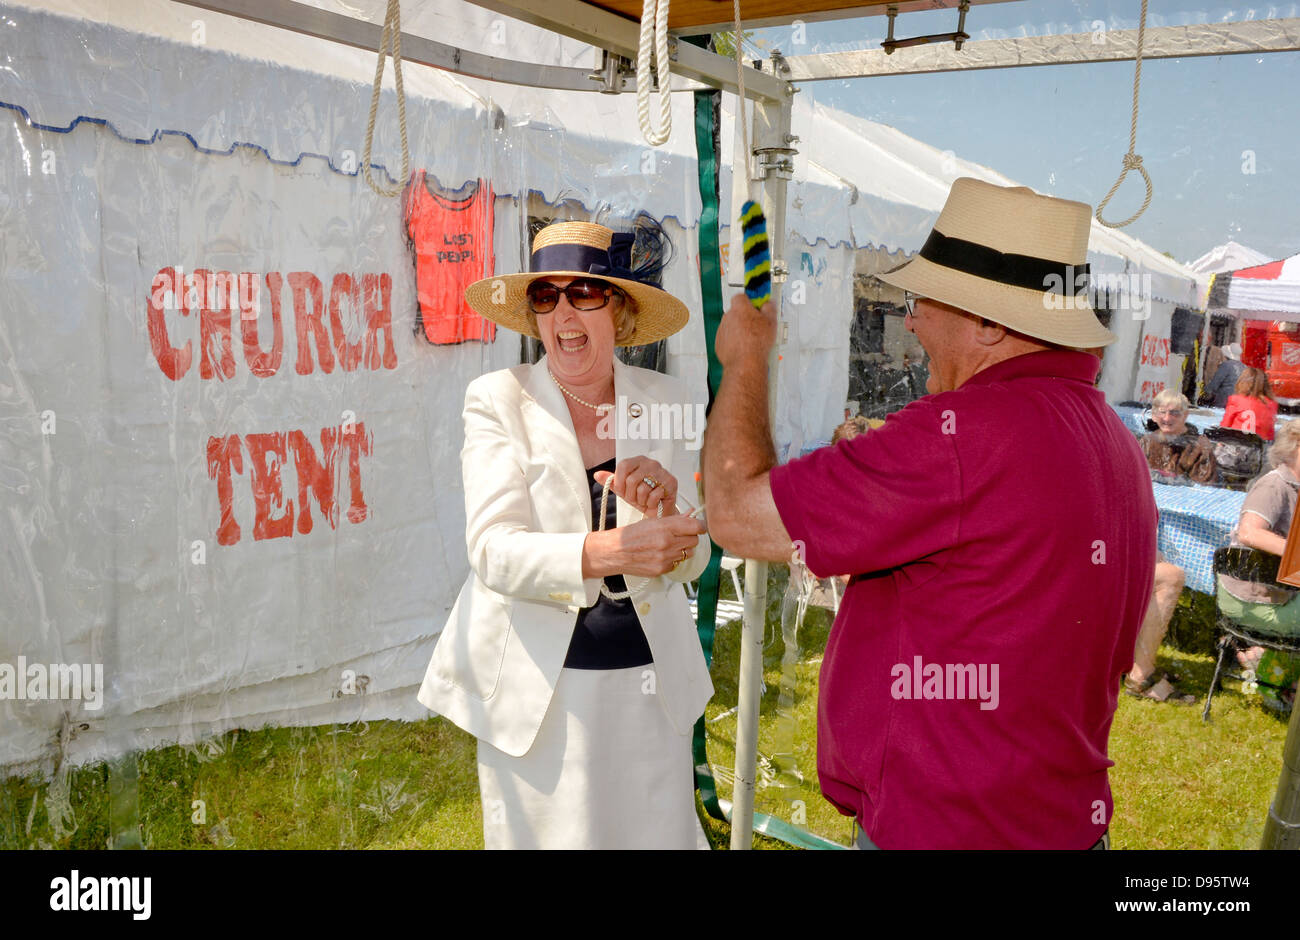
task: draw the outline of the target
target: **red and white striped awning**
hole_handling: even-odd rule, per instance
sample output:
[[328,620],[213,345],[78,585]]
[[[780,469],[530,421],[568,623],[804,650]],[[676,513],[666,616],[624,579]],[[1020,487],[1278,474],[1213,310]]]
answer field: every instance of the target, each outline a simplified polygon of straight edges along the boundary
[[1208,307],[1211,313],[1226,313],[1246,319],[1300,321],[1300,254],[1285,259],[1216,275],[1210,293]]

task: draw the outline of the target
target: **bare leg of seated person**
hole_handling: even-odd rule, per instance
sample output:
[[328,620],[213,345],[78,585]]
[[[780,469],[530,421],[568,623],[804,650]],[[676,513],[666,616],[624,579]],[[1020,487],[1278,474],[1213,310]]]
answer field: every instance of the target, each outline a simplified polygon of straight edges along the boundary
[[1238,661],[1243,668],[1254,671],[1258,666],[1260,659],[1266,650],[1258,645],[1244,650],[1239,650],[1236,654]]
[[1167,632],[1179,596],[1185,584],[1185,573],[1180,567],[1160,560],[1156,565],[1154,585],[1150,602],[1138,635],[1134,656],[1135,662],[1126,679],[1126,688],[1134,694],[1158,700],[1194,701],[1194,696],[1178,694],[1170,681],[1156,673],[1156,658],[1159,647]]

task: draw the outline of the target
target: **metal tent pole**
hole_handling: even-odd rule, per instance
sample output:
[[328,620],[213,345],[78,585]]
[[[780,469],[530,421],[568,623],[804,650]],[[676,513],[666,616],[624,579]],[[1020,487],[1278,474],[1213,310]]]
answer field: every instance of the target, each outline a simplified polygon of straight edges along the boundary
[[[731,817],[731,849],[748,849],[752,846],[759,710],[762,692],[762,650],[766,613],[768,562],[747,559],[745,566],[744,607],[740,656],[735,757],[735,779]],[[760,101],[755,103],[752,142],[762,181],[762,206],[767,219],[769,248],[772,260],[772,301],[779,313],[781,306],[782,285],[787,270],[784,255],[787,181],[793,176],[794,137],[790,134],[793,87],[788,85],[789,93],[782,102]],[[784,319],[778,324],[778,337],[769,357],[769,415],[775,420],[778,349],[785,335]],[[740,210],[733,206],[733,216]]]
[[1260,849],[1300,849],[1300,707],[1293,707],[1283,752],[1283,764],[1275,796],[1270,806]]

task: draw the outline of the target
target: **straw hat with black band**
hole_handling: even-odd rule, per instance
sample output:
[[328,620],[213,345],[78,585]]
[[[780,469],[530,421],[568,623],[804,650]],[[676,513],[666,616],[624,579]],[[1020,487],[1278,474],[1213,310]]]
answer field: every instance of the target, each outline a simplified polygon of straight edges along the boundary
[[947,201],[930,235],[917,256],[901,266],[878,276],[881,280],[897,288],[947,304],[1047,343],[1090,350],[1111,344],[1118,338],[1100,322],[1088,302],[1087,249],[1093,211],[1087,204],[1040,195],[1025,187],[1001,187],[971,177],[954,180]]
[[599,278],[619,288],[632,302],[635,325],[634,333],[616,345],[633,346],[649,344],[673,334],[686,325],[690,314],[683,303],[659,287],[637,280],[631,266],[631,254],[635,236],[630,233],[618,233],[600,224],[580,221],[551,223],[534,236],[529,272],[499,275],[477,281],[466,288],[465,299],[477,313],[507,328],[540,339],[527,304],[527,285],[541,277]]

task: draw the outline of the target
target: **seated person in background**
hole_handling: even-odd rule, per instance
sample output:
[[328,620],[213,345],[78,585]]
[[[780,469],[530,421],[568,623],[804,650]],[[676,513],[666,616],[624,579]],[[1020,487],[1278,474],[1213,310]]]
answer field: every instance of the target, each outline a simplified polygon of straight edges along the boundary
[[[1300,486],[1300,419],[1282,424],[1268,453],[1268,461],[1273,469],[1256,480],[1248,492],[1231,542],[1232,546],[1253,548],[1279,556],[1283,553]],[[1300,592],[1282,586],[1253,583],[1220,574],[1217,590],[1219,607],[1223,614],[1256,633],[1295,637],[1300,635]],[[1300,675],[1300,664],[1295,657],[1256,647],[1238,655],[1243,665],[1255,669],[1257,678],[1292,690],[1289,697],[1293,699],[1295,679]],[[1260,686],[1260,693],[1265,704],[1280,709],[1287,707],[1275,689]]]
[[845,421],[834,429],[830,443],[835,444],[842,440],[850,440],[857,436],[870,430],[872,426],[866,416],[856,415],[858,416],[847,417]]
[[[1163,553],[1158,553],[1152,595],[1137,638],[1133,666],[1125,678],[1125,691],[1139,697],[1189,704],[1195,700],[1193,696],[1179,692],[1174,686],[1175,677],[1155,671],[1157,651],[1167,632],[1177,602],[1185,583],[1185,572],[1180,567],[1169,562]],[[1206,482],[1211,471],[1217,476],[1212,449],[1207,452],[1201,445],[1208,445],[1186,421],[1190,406],[1186,398],[1171,388],[1158,393],[1153,402],[1152,413],[1160,430],[1148,434],[1140,441],[1153,475],[1162,481],[1192,472]],[[1180,459],[1185,456],[1188,462],[1186,472],[1180,465]]]
[[1237,380],[1246,367],[1241,360],[1242,351],[1240,344],[1234,343],[1221,347],[1222,360],[1212,374],[1212,377],[1201,398],[1201,404],[1210,404],[1218,408],[1224,408],[1235,387]]
[[1243,370],[1234,387],[1234,393],[1227,400],[1222,426],[1256,434],[1268,441],[1274,440],[1274,428],[1278,405],[1272,391],[1267,375],[1263,370],[1248,367]]
[[[831,442],[833,446],[842,440],[850,440],[872,429],[873,425],[869,419],[861,415],[846,418],[841,425],[836,427],[833,432]],[[842,586],[847,586],[850,579],[848,575],[837,576]],[[880,422],[876,422],[875,426],[879,426]]]
[[926,395],[926,384],[929,372],[926,363],[926,354],[920,344],[912,344],[904,352],[902,362],[903,367],[912,396],[918,398]]
[[1166,634],[1176,605],[1185,583],[1185,571],[1175,564],[1171,564],[1161,551],[1158,555],[1151,599],[1138,634],[1134,656],[1134,665],[1125,678],[1125,689],[1129,694],[1158,701],[1170,701],[1182,704],[1192,704],[1196,700],[1194,695],[1179,692],[1173,684],[1177,677],[1156,670],[1156,657],[1158,649]]
[[1190,481],[1197,483],[1213,483],[1218,481],[1218,471],[1211,442],[1200,437],[1196,428],[1187,424],[1190,403],[1185,396],[1173,389],[1166,388],[1156,394],[1152,404],[1152,416],[1158,427],[1141,438],[1141,446],[1152,472],[1152,478],[1160,482]]

